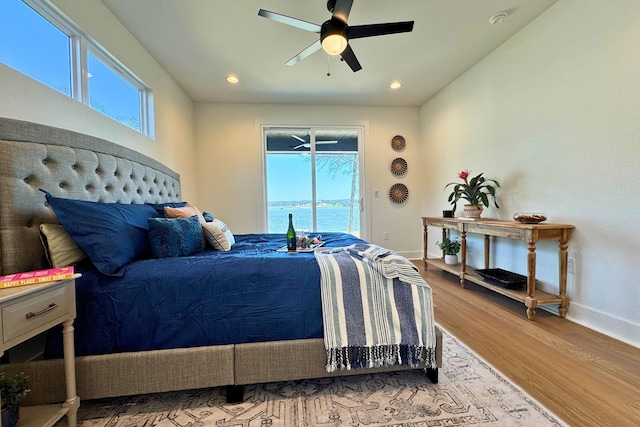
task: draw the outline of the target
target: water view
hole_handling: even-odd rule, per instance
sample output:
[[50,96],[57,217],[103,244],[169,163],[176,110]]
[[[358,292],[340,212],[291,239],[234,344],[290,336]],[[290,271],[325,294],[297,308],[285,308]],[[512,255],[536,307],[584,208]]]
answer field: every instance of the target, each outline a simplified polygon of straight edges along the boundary
[[[346,206],[317,207],[317,230],[311,230],[311,233],[333,231],[348,232],[355,235],[360,235],[359,224],[360,220],[358,206],[354,207],[353,229],[349,231],[349,220],[350,208]],[[270,206],[268,210],[268,232],[273,233],[285,233],[288,227],[288,214],[292,212],[293,216],[294,227],[298,230],[303,228],[304,224],[308,224],[308,228],[311,228],[312,214],[310,206],[306,207],[278,206]]]

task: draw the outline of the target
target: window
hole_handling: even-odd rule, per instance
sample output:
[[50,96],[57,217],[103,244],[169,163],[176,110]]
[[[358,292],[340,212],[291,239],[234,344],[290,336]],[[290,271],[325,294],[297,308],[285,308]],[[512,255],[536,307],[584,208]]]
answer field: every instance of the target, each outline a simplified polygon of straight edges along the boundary
[[136,130],[141,131],[140,104],[140,98],[139,91],[131,85],[121,76],[90,52],[89,51],[87,64],[89,88],[88,86],[89,103],[92,108]]
[[267,218],[267,232],[272,233],[284,233],[288,225],[288,212],[293,214],[295,228],[317,232],[328,232],[339,231],[361,236],[360,195],[360,158],[359,151],[362,129],[358,128],[282,128],[266,127],[263,131],[265,147]]
[[23,2],[16,0],[5,1],[0,3],[0,14],[2,18],[0,26],[0,61],[13,68],[68,96],[71,96],[71,74],[70,37],[41,16]]
[[151,90],[97,43],[91,39],[50,3],[36,0],[1,0],[0,5],[0,61],[42,83],[89,106],[95,110],[144,134],[153,137]]

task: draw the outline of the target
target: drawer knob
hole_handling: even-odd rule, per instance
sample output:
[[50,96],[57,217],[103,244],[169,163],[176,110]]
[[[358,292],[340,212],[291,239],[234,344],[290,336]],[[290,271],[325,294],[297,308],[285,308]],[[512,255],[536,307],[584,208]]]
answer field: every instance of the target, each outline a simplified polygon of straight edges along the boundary
[[55,303],[50,303],[48,307],[37,312],[36,313],[30,312],[25,314],[26,319],[30,319],[39,316],[48,312],[58,307],[59,306]]

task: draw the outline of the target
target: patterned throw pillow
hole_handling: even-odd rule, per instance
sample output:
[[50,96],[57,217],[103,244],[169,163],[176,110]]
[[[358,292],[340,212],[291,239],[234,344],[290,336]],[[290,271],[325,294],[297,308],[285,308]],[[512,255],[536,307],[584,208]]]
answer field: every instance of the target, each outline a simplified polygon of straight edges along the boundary
[[200,222],[196,215],[188,218],[152,218],[148,219],[149,235],[153,257],[158,258],[188,256],[203,250],[202,243],[202,231]]
[[229,251],[235,242],[235,239],[232,233],[225,223],[218,219],[215,219],[211,222],[205,223],[202,227],[205,236],[210,245],[215,249],[221,251]]
[[157,211],[159,216],[162,217],[166,217],[166,214],[164,209],[165,207],[180,208],[186,206],[187,202],[181,201],[183,202],[176,202],[154,203],[148,203],[147,205],[151,206]]
[[196,215],[198,218],[201,224],[203,224],[206,222],[200,210],[195,206],[187,202],[184,207],[177,207],[165,206],[164,209],[166,218],[187,218]]
[[[199,221],[202,225],[206,223],[205,219],[202,214],[200,210],[195,206],[187,202],[185,206],[177,208],[176,207],[166,206],[164,208],[166,218],[186,218],[196,215]],[[206,239],[201,229],[201,244],[203,249],[206,245]]]

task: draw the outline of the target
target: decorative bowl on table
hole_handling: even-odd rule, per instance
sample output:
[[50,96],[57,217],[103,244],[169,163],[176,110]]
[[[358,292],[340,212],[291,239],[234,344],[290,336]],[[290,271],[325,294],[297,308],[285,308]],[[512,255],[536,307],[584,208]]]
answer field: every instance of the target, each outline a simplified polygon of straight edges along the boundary
[[514,213],[513,219],[518,222],[525,224],[536,224],[544,221],[547,219],[547,215],[544,213]]

